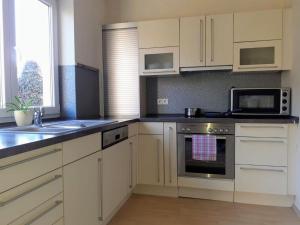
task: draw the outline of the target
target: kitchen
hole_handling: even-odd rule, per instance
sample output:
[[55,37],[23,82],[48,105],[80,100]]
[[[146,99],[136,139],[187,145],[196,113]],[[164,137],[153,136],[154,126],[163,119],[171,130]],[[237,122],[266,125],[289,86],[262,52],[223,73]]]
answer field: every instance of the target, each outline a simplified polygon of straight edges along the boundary
[[[298,141],[299,106],[297,99],[299,88],[299,66],[297,62],[300,48],[297,43],[300,33],[299,26],[300,6],[298,1],[271,0],[238,2],[231,0],[222,2],[214,1],[165,1],[117,1],[91,0],[87,1],[65,0],[26,0],[29,4],[42,3],[47,5],[57,20],[57,33],[53,31],[53,59],[55,71],[51,82],[46,82],[49,77],[43,75],[43,93],[52,90],[51,100],[43,95],[43,105],[35,104],[35,112],[23,105],[30,112],[29,125],[24,126],[25,117],[20,118],[16,109],[12,107],[15,117],[1,108],[0,156],[0,224],[84,225],[113,224],[300,224],[299,213],[300,182],[298,178],[299,145]],[[1,78],[9,73],[12,78],[10,82],[5,79],[5,90],[8,94],[1,96],[1,103],[19,103],[13,101],[15,90],[13,74],[14,61],[7,59]],[[4,23],[11,15],[5,7],[15,8],[15,14],[25,21],[29,17],[17,11],[20,1],[2,0],[1,7],[4,13]],[[21,33],[17,24],[23,22],[16,17],[15,24],[17,48],[23,44],[18,37]],[[17,60],[26,57],[26,49],[19,47]],[[7,53],[5,45],[8,37],[4,36],[4,57]],[[19,79],[19,93],[23,93],[22,84]],[[1,22],[5,34],[7,27]],[[14,120],[22,126],[15,126]]]

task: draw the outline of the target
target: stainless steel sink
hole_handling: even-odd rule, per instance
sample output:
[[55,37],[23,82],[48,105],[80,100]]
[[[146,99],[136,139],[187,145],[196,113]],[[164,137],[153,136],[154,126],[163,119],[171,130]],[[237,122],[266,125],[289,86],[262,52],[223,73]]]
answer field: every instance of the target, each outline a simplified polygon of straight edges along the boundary
[[0,133],[22,133],[26,134],[27,133],[48,134],[59,134],[66,133],[72,131],[86,128],[90,127],[103,125],[116,122],[117,121],[105,120],[72,120],[68,121],[59,122],[51,123],[47,123],[42,126],[43,127],[31,126],[18,127],[6,128],[0,129]]

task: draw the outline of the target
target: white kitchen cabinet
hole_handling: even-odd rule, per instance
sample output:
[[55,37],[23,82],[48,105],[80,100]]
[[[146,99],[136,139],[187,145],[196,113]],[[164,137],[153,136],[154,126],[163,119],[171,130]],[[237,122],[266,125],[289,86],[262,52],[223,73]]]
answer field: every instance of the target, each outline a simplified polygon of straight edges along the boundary
[[146,76],[169,75],[179,74],[179,47],[163,47],[165,48],[160,48],[140,49],[139,52],[139,72],[141,76]]
[[102,187],[103,205],[103,221],[108,221],[114,214],[121,204],[126,198],[131,190],[130,186],[132,181],[131,178],[130,169],[132,165],[129,163],[131,162],[130,155],[130,145],[128,140],[119,143],[108,148],[103,150],[103,177],[102,181],[103,189]]
[[259,123],[261,124],[249,123],[246,123],[242,124],[236,124],[236,136],[241,137],[251,137],[270,138],[287,138],[288,136],[288,125],[284,124],[265,124]]
[[206,66],[225,66],[233,64],[233,14],[223,14],[221,15],[212,15],[206,17]]
[[184,17],[180,19],[180,67],[203,67],[206,65],[205,61],[206,57],[205,46],[205,38],[206,38],[205,34],[206,30],[205,27],[206,25],[205,16],[201,16],[197,17]]
[[180,66],[182,71],[189,70],[197,70],[201,67],[232,66],[233,62],[233,14],[222,14],[220,15],[215,15],[195,17],[186,17],[180,19]]
[[135,187],[137,183],[137,176],[138,152],[138,137],[137,135],[130,138],[129,139],[129,154],[129,162],[130,174],[129,172],[130,180],[130,184],[129,187],[131,192]]
[[240,192],[268,194],[287,195],[287,167],[278,167],[258,166],[240,165],[236,167],[235,174],[236,178],[235,183],[235,191]]
[[269,41],[264,41],[248,42],[234,43],[234,62],[233,71],[237,72],[246,71],[274,71],[282,69],[282,40],[273,40]]
[[64,211],[65,225],[80,225],[84,224],[95,225],[100,225],[102,218],[102,194],[101,190],[102,186],[102,165],[101,152],[98,152],[89,156],[88,156],[68,165],[63,168],[64,180]]
[[139,135],[139,151],[138,155],[139,159],[138,170],[138,184],[156,185],[163,186],[164,184],[164,152],[163,147],[164,135]]
[[140,123],[139,124],[139,134],[154,134],[159,135],[164,133],[164,127],[163,123],[159,122],[142,122]]
[[161,20],[143,21],[138,23],[139,43],[139,48],[159,48],[179,46],[179,19],[163,19],[165,20]]
[[164,171],[165,179],[165,185],[168,186],[173,186],[177,187],[177,138],[176,123],[164,123],[164,165],[165,173]]
[[27,181],[33,179],[56,169],[62,166],[62,147],[59,143],[58,145],[54,145],[21,154],[14,156],[6,158],[0,160],[0,178],[2,182],[0,182],[0,193],[26,182]]
[[275,40],[281,40],[283,36],[283,13],[282,9],[273,9],[275,10],[270,10],[250,12],[238,12],[234,14],[234,42],[250,42],[254,41]]
[[64,142],[63,145],[63,165],[73,162],[79,159],[101,150],[101,133],[98,133],[86,136],[72,140]]

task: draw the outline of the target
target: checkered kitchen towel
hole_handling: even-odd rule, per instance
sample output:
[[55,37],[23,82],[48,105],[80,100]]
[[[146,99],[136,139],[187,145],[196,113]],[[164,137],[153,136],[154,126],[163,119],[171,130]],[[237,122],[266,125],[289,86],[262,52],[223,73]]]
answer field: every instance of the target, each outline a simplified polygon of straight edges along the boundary
[[216,161],[217,159],[216,155],[217,153],[217,143],[216,136],[204,135],[193,135],[192,138],[192,158],[193,160],[208,161]]

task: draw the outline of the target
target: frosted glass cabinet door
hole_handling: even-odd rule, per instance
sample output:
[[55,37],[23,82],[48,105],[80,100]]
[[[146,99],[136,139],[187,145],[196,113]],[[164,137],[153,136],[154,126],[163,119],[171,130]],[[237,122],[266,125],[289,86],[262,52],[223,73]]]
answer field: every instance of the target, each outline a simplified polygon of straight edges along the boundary
[[273,41],[266,41],[254,42],[234,43],[234,71],[238,72],[241,71],[260,71],[277,70],[281,70],[282,64],[282,40],[277,40]]
[[166,48],[160,48],[144,49],[140,49],[140,75],[143,76],[164,75],[179,74],[179,47],[168,47]]

